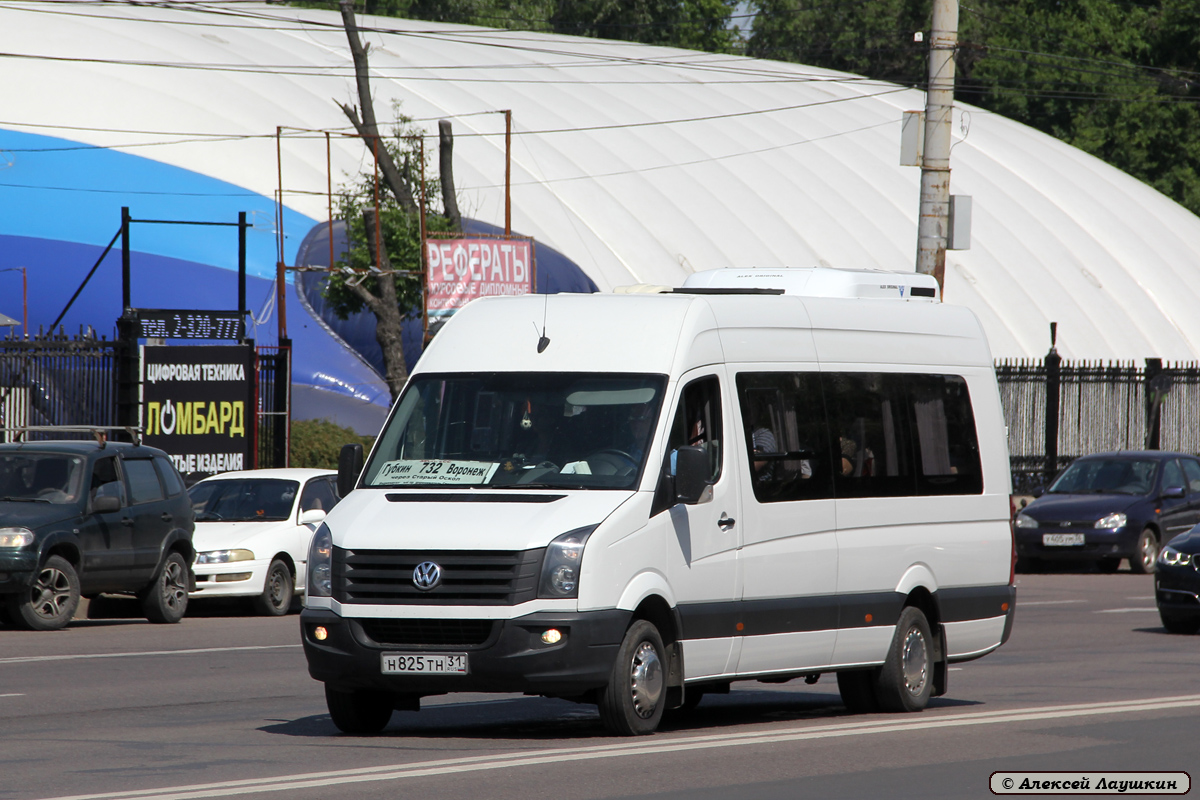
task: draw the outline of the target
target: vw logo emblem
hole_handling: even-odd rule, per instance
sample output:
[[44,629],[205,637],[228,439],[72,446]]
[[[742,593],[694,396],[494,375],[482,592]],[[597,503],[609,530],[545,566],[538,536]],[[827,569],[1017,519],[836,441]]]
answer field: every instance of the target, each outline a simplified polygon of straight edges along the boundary
[[414,568],[412,579],[415,586],[419,589],[425,591],[431,590],[440,584],[441,580],[441,569],[439,565],[431,561],[423,561]]

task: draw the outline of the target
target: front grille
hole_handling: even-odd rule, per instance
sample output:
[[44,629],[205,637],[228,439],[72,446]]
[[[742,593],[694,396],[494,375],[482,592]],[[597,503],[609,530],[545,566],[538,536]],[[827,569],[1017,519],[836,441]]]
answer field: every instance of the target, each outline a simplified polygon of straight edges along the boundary
[[[543,549],[520,551],[432,551],[352,550],[335,547],[333,557],[333,597],[341,603],[428,605],[513,605],[535,599]],[[441,569],[441,583],[431,590],[419,590],[412,581],[414,568],[424,561],[434,561]]]
[[359,623],[365,635],[378,644],[388,646],[430,645],[437,646],[479,646],[488,640],[496,624],[494,620],[460,619],[359,619]]

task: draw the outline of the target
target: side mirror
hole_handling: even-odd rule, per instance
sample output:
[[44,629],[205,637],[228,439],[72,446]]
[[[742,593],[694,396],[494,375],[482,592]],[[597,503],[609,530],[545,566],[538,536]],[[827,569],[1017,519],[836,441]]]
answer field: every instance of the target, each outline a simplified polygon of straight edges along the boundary
[[121,503],[119,498],[114,496],[99,496],[94,499],[92,503],[92,510],[96,513],[109,513],[119,511],[121,507]]
[[339,454],[337,484],[339,496],[344,498],[355,488],[364,465],[364,456],[362,444],[347,444],[342,446]]
[[326,510],[317,508],[302,511],[299,518],[299,524],[316,524],[322,522],[326,517]]
[[1181,498],[1185,496],[1185,492],[1183,486],[1172,486],[1164,489],[1162,493],[1162,498]]
[[698,503],[712,482],[710,479],[711,469],[710,459],[706,451],[698,446],[683,446],[676,451],[675,476],[675,502],[689,505]]

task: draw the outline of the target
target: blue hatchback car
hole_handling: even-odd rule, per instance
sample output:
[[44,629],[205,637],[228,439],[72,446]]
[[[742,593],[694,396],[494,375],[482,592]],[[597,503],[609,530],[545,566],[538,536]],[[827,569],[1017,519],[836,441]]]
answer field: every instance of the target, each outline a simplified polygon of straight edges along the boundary
[[1200,522],[1200,459],[1192,455],[1163,451],[1126,451],[1080,456],[1055,480],[1046,493],[1029,504],[1015,518],[1015,532],[1018,556],[1027,569],[1035,569],[1047,561],[1092,561],[1105,571],[1116,571],[1122,558],[1128,558],[1134,573],[1154,573],[1161,545]]

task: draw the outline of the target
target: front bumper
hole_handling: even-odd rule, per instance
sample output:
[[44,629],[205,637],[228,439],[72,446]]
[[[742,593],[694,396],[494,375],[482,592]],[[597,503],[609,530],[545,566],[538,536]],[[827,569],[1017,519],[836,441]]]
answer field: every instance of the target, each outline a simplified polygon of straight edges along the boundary
[[38,562],[38,554],[34,551],[12,550],[0,551],[0,594],[6,594],[16,592],[27,588],[32,585],[37,572]]
[[195,589],[189,593],[189,599],[197,599],[217,597],[234,597],[257,596],[263,593],[270,561],[256,560],[218,564],[193,564],[195,576]]
[[1200,570],[1191,564],[1184,566],[1170,566],[1159,560],[1155,575],[1156,602],[1160,610],[1190,613],[1200,615]]
[[[1016,529],[1017,552],[1019,557],[1066,561],[1073,560],[1098,560],[1104,558],[1116,558],[1137,557],[1137,541],[1141,529],[1130,526],[1121,529],[1069,528],[1040,527],[1035,529]],[[1084,533],[1084,543],[1080,545],[1047,545],[1043,543],[1043,534],[1073,534]]]
[[[455,692],[507,692],[572,697],[607,684],[614,659],[631,618],[631,611],[612,610],[570,613],[541,612],[507,620],[496,620],[478,645],[382,643],[373,639],[368,630],[377,632],[388,623],[426,622],[438,630],[449,629],[457,621],[479,626],[479,620],[450,621],[391,619],[386,620],[345,618],[325,609],[305,609],[301,615],[302,641],[311,677],[341,691],[366,689],[418,696]],[[383,675],[381,658],[384,653],[433,653],[466,652],[469,672],[464,675]],[[541,633],[552,627],[564,634],[562,640],[550,646],[541,642]],[[328,637],[318,642],[313,633],[318,626],[325,628]]]

